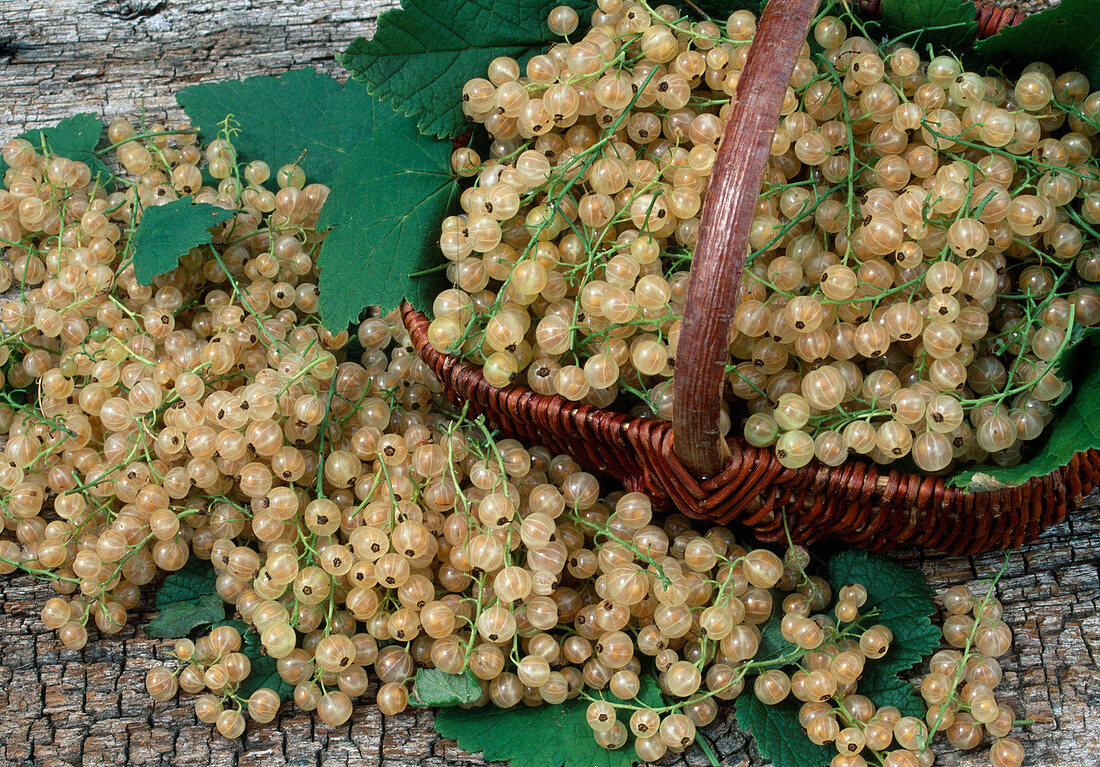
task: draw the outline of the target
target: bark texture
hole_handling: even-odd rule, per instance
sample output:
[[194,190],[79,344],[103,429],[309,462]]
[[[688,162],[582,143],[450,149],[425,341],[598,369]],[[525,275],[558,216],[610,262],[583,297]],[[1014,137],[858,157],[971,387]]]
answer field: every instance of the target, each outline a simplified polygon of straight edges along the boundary
[[[359,704],[349,725],[331,729],[290,706],[269,726],[251,725],[241,742],[226,742],[196,720],[189,696],[166,704],[153,704],[142,687],[145,671],[165,659],[169,642],[150,639],[132,625],[115,637],[94,636],[84,651],[67,651],[37,616],[51,589],[24,576],[0,579],[0,766],[127,765],[243,767],[258,765],[433,767],[486,764],[432,731],[430,711],[383,719],[373,705]],[[275,0],[82,0],[0,1],[0,142],[32,127],[48,125],[79,111],[92,111],[107,119],[144,110],[151,118],[184,121],[171,95],[180,87],[196,82],[277,73],[302,65],[337,72],[332,54],[357,36],[373,34],[377,14],[396,3],[385,0],[301,0],[292,4]],[[1031,724],[1015,733],[1027,744],[1027,767],[1100,766],[1100,615],[1100,518],[1095,507],[1077,513],[1026,549],[1013,553],[998,592],[1015,635],[1012,653],[1002,660],[1006,678],[996,693]],[[901,558],[921,568],[937,590],[990,577],[1004,561],[1000,555],[953,558],[908,555]],[[752,767],[766,764],[725,709],[716,723],[703,731],[725,766]],[[948,767],[978,767],[989,763],[985,748],[969,754],[942,752],[936,763]],[[702,767],[706,760],[696,748],[668,765]],[[140,609],[133,614],[142,624],[149,616]]]

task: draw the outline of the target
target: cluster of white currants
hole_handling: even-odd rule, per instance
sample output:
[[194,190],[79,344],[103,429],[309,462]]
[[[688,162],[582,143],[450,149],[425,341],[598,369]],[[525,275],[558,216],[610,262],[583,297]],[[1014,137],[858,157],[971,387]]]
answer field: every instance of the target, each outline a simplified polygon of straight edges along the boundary
[[[883,49],[861,32],[859,18],[824,16],[794,66],[750,234],[750,250],[729,344],[728,384],[722,429],[739,431],[754,446],[772,446],[788,468],[817,460],[832,467],[857,454],[884,465],[903,458],[930,474],[969,462],[1019,463],[1025,444],[1040,437],[1068,383],[1060,366],[1077,329],[1100,323],[1100,259],[1094,226],[1100,222],[1100,168],[1095,154],[1100,98],[1079,71],[1057,75],[1047,64],[1030,64],[1015,83],[968,72],[950,55],[926,60],[900,43]],[[719,142],[755,29],[753,14],[738,10],[722,23],[690,21],[670,6],[602,0],[585,35],[532,58],[522,70],[515,60],[500,57],[462,89],[463,108],[493,139],[486,160],[467,147],[453,153],[453,167],[474,182],[461,195],[462,212],[443,221],[439,243],[454,287],[437,296],[429,335],[435,349],[463,354],[497,387],[520,381],[539,393],[670,418],[674,404],[671,385],[691,257],[707,189]],[[578,20],[560,8],[551,15],[551,29],[571,35]]]

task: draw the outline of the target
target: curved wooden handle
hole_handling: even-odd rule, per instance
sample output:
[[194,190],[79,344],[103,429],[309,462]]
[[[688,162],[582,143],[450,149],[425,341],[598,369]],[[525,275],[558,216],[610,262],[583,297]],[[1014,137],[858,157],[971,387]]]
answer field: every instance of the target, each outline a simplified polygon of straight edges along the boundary
[[674,449],[678,458],[698,477],[711,477],[721,472],[729,451],[718,430],[728,348],[728,338],[747,250],[750,227],[780,111],[799,50],[805,40],[819,0],[770,0],[759,20],[755,37],[733,98],[731,112],[718,151],[703,208],[684,309],[682,332],[678,346],[674,379]]

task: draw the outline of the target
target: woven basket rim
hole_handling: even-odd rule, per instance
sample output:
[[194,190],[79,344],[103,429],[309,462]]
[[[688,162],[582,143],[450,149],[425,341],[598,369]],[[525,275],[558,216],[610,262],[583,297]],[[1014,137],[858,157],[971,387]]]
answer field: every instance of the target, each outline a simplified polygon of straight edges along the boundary
[[[562,409],[570,419],[585,419],[602,415],[615,419],[615,428],[624,431],[634,425],[647,427],[651,432],[668,433],[669,441],[674,440],[672,422],[648,415],[636,415],[607,407],[603,408],[587,403],[571,401],[559,395],[541,394],[522,384],[513,383],[503,387],[495,387],[486,380],[478,367],[460,356],[436,351],[427,340],[426,329],[429,322],[427,315],[406,300],[402,302],[400,312],[404,326],[409,333],[415,350],[422,359],[437,354],[443,361],[435,364],[425,360],[433,370],[446,370],[448,378],[460,373],[473,378],[500,392],[503,399],[510,395],[519,395],[525,399],[554,405]],[[876,463],[863,456],[851,454],[839,467],[824,466],[814,458],[804,467],[783,470],[793,476],[816,479],[822,472],[852,465],[861,465],[876,472],[875,485],[879,491],[885,490],[890,483],[890,476],[912,477],[922,481],[932,480],[943,483],[945,492],[968,496],[990,495],[1019,489],[1031,485],[1040,485],[1061,472],[1077,458],[1086,454],[1086,449],[1077,452],[1067,461],[1046,474],[1034,476],[1018,484],[1002,484],[993,478],[963,487],[947,485],[949,475],[932,475],[903,470]],[[742,453],[755,452],[775,453],[773,447],[758,448],[751,445],[741,436],[732,431],[725,439],[728,445]],[[716,477],[700,479],[700,487],[716,483]]]
[[513,385],[500,389],[490,385],[476,366],[456,356],[438,352],[427,340],[428,317],[405,302],[401,315],[417,354],[435,372],[448,396],[509,436],[574,456],[585,468],[619,478],[627,489],[645,492],[662,508],[673,507],[690,517],[720,524],[736,521],[761,540],[811,542],[825,538],[880,552],[908,544],[956,554],[1018,547],[1064,517],[1069,509],[1078,507],[1100,478],[1100,450],[1076,453],[1065,466],[1012,488],[973,491],[946,487],[943,479],[908,473],[860,460],[850,460],[835,468],[813,463],[799,469],[782,468],[771,448],[753,448],[736,436],[730,442],[733,458],[721,474],[702,481],[693,476],[673,454],[671,426],[667,421],[618,413]]

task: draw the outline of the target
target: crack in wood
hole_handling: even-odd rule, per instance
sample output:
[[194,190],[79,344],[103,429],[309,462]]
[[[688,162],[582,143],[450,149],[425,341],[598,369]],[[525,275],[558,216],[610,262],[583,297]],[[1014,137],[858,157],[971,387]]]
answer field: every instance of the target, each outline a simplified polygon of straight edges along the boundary
[[167,0],[101,0],[93,6],[94,12],[100,15],[127,21],[150,18],[164,10],[167,6]]
[[13,35],[8,35],[4,36],[0,36],[0,63],[11,63],[15,58],[19,51],[19,46],[17,42],[17,38]]

